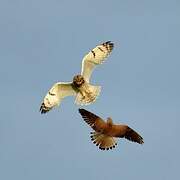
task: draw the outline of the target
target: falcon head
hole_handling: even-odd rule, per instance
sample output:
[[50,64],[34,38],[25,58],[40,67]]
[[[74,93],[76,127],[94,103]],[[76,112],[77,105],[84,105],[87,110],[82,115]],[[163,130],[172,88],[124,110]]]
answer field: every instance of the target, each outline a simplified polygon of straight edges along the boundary
[[85,82],[84,77],[81,75],[76,75],[75,77],[74,75],[73,82],[74,86],[78,88],[82,86]]

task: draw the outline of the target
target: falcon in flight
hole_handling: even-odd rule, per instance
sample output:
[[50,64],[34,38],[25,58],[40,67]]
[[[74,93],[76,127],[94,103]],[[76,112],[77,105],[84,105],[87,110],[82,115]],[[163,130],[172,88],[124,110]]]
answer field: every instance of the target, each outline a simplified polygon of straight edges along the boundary
[[96,146],[97,146],[102,150],[107,150],[115,148],[117,144],[116,138],[125,138],[129,140],[137,143],[142,144],[144,143],[143,138],[136,132],[132,129],[126,125],[118,125],[114,124],[111,118],[109,117],[106,122],[102,119],[96,115],[84,109],[79,109],[79,112],[83,118],[86,123],[91,126],[91,127],[94,131],[95,132],[91,132],[91,139]]
[[58,82],[53,85],[44,98],[40,108],[40,111],[42,114],[47,112],[51,110],[53,107],[57,106],[61,103],[62,99],[66,97],[67,96],[76,96],[75,103],[79,105],[87,105],[95,101],[99,94],[100,94],[101,88],[100,86],[95,86],[89,83],[90,79],[90,78],[93,71],[96,66],[97,65],[102,64],[107,57],[108,57],[112,50],[114,46],[114,45],[111,41],[107,41],[97,46],[84,56],[82,63],[81,74],[75,75],[73,78],[72,82]]

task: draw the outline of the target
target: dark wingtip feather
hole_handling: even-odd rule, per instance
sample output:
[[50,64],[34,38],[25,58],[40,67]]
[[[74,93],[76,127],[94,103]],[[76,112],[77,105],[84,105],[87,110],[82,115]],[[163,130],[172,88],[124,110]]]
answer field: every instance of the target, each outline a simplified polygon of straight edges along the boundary
[[81,108],[78,109],[80,114],[81,113],[82,113],[86,111],[85,109]]
[[44,103],[42,103],[40,107],[40,110],[39,110],[41,114],[43,114],[47,113],[50,109],[46,107]]
[[113,50],[114,46],[114,42],[113,44],[111,41],[107,41],[101,44],[107,49],[108,53],[109,53]]
[[85,109],[78,108],[80,109],[78,109],[80,113]]
[[137,143],[142,144],[144,144],[144,141],[142,137],[137,133],[138,137]]
[[144,140],[140,135],[139,144],[144,144]]
[[107,42],[103,43],[103,45],[108,46],[109,46],[111,50],[114,48],[114,43],[111,41],[105,41]]
[[90,113],[90,112],[84,109],[79,109],[81,108],[78,109],[80,114],[83,116],[88,113]]

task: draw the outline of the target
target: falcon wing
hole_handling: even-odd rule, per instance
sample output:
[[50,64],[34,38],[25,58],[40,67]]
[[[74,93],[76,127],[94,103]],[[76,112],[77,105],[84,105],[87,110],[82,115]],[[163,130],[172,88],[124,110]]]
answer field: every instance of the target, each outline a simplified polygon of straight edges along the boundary
[[103,132],[101,131],[105,129],[107,125],[106,125],[105,121],[96,115],[84,109],[79,109],[79,112],[83,118],[85,122],[89,125],[97,132]]
[[105,58],[109,57],[108,56],[111,52],[114,46],[114,44],[110,41],[108,41],[104,43],[99,45],[92,50],[86,55],[84,57],[82,61],[82,66],[81,73],[87,82],[89,82],[90,77],[92,73],[92,72],[96,65],[102,64],[104,62]]
[[73,88],[73,86],[71,82],[66,83],[64,82],[59,82],[55,84],[54,84],[50,90],[48,92],[44,98],[44,99],[41,105],[40,110],[41,114],[45,113],[52,109],[54,107],[60,104],[61,101],[64,97],[69,96],[74,96],[76,95],[76,91]]
[[115,137],[119,137],[123,138],[123,137],[133,142],[138,142],[136,143],[142,144],[144,143],[143,138],[135,131],[126,125],[113,125],[112,128],[112,135]]

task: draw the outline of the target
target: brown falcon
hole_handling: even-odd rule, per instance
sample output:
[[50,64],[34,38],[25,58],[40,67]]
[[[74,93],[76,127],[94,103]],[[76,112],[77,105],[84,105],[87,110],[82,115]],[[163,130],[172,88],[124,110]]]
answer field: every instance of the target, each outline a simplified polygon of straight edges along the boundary
[[59,105],[63,98],[67,96],[76,96],[75,103],[81,105],[87,105],[95,101],[99,94],[100,94],[101,88],[100,86],[95,86],[89,83],[90,79],[90,78],[93,71],[96,66],[97,65],[102,64],[111,52],[114,46],[114,45],[111,41],[107,41],[97,46],[93,49],[87,54],[84,57],[82,61],[82,65],[81,74],[77,75],[74,76],[72,82],[59,82],[54,84],[45,96],[40,108],[40,113],[45,113],[52,109],[54,107]]
[[107,150],[115,148],[115,147],[117,144],[116,138],[125,138],[129,140],[137,143],[142,144],[144,143],[143,138],[136,132],[128,126],[126,125],[120,125],[114,124],[111,118],[109,117],[106,122],[101,118],[94,114],[84,109],[79,109],[79,112],[83,118],[86,123],[91,126],[91,127],[94,131],[95,132],[91,132],[91,139],[95,145],[96,144],[101,150]]

